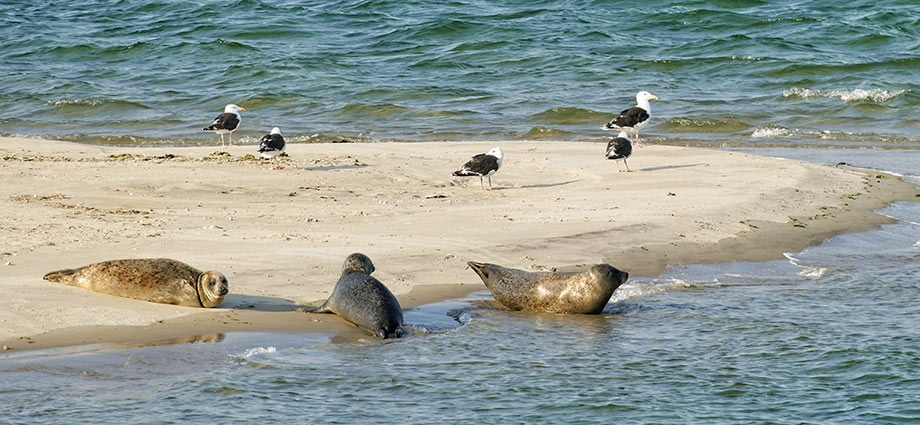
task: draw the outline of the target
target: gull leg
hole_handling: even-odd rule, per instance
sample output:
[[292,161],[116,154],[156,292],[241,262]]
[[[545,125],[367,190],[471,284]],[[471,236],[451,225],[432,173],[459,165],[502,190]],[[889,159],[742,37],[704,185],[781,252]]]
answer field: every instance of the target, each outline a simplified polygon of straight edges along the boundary
[[626,167],[626,172],[630,172],[633,170],[629,169],[628,164],[626,160],[626,158],[625,157],[623,161]]
[[488,177],[488,178],[490,185],[490,190],[492,189],[491,178],[490,174]]
[[484,186],[482,176],[480,176],[481,184],[481,189],[484,190]]
[[639,137],[638,132],[634,134],[635,142],[638,147],[642,147],[643,146],[639,139]]
[[221,139],[221,146],[224,146],[224,138],[222,133],[219,133],[219,135]]
[[228,146],[232,146],[232,133],[231,131],[228,135],[229,139],[229,143]]

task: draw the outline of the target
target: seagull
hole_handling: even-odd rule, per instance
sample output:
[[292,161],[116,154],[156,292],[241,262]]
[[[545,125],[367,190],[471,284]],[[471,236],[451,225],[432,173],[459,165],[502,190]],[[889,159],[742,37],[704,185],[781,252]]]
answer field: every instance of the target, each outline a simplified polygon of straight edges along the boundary
[[503,150],[499,147],[495,147],[486,153],[473,156],[469,161],[464,164],[460,170],[453,172],[452,176],[480,176],[481,186],[484,189],[482,178],[484,176],[488,177],[491,191],[491,175],[495,174],[501,167],[503,160]]
[[244,111],[246,109],[234,104],[229,104],[224,108],[224,112],[217,116],[209,126],[202,129],[204,131],[210,131],[218,133],[221,137],[221,146],[225,145],[224,144],[223,134],[229,134],[229,145],[232,146],[232,132],[236,130],[240,124],[241,118],[239,112]]
[[[630,172],[626,159],[631,156],[632,150],[632,145],[626,132],[621,131],[616,138],[611,139],[608,144],[605,156],[608,160],[616,160],[619,172]],[[621,159],[626,166],[626,170],[621,170],[619,164]]]
[[[274,161],[278,160],[278,158],[285,150],[285,146],[286,144],[279,127],[273,127],[270,133],[262,137],[258,151],[261,157],[267,159]],[[280,164],[276,168],[281,169]]]
[[650,118],[650,107],[649,100],[658,100],[657,96],[653,95],[647,91],[640,91],[636,96],[637,105],[623,111],[615,118],[603,126],[602,129],[607,130],[619,130],[634,134],[636,144],[640,146],[638,135],[639,131],[646,126]]

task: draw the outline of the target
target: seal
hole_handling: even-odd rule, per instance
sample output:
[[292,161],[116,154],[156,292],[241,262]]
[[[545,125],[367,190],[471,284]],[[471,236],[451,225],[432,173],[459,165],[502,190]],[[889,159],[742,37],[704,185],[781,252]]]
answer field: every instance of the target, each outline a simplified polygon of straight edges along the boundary
[[627,280],[629,274],[607,264],[598,264],[583,272],[529,272],[486,263],[471,262],[467,263],[479,276],[498,302],[512,310],[573,314],[599,314],[604,308],[615,290]]
[[203,272],[177,260],[162,258],[152,259],[128,259],[105,261],[74,269],[65,269],[47,273],[43,279],[83,288],[106,294],[166,304],[209,308],[219,306],[228,292],[227,278],[221,273],[214,271]]
[[398,331],[403,322],[402,310],[395,296],[378,280],[370,275],[375,269],[374,265],[366,255],[359,253],[353,253],[346,258],[342,268],[342,274],[329,298],[319,308],[303,311],[318,313],[333,313],[338,315],[348,322],[360,328],[368,330],[379,338],[398,337]]

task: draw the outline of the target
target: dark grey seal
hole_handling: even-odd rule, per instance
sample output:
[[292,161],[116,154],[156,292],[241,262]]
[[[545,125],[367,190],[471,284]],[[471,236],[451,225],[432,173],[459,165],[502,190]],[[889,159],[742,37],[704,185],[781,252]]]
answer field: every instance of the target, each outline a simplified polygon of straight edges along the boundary
[[576,314],[600,314],[616,289],[628,280],[628,274],[608,264],[598,264],[583,272],[529,272],[486,263],[468,262],[469,266],[477,273],[499,303],[513,310]]
[[375,269],[373,263],[365,254],[353,253],[347,257],[343,265],[341,276],[329,298],[319,307],[314,310],[304,310],[309,312],[322,313],[334,313],[360,328],[368,330],[380,338],[398,337],[398,331],[403,322],[402,310],[395,296],[378,280],[370,275]]

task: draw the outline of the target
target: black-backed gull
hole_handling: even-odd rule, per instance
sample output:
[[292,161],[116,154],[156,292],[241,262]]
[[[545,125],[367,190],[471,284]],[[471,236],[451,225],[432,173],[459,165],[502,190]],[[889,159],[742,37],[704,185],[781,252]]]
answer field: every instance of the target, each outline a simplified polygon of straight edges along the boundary
[[224,108],[224,112],[217,116],[209,126],[202,129],[204,131],[211,131],[219,134],[221,138],[221,146],[225,145],[224,144],[223,134],[229,134],[229,145],[232,146],[232,132],[237,129],[241,121],[241,115],[238,113],[246,109],[234,104],[229,104]]
[[619,130],[634,134],[636,143],[639,144],[638,132],[648,124],[650,117],[650,107],[649,100],[658,100],[657,96],[653,95],[647,91],[640,91],[636,96],[637,105],[623,111],[616,117],[602,127],[605,130]]
[[503,160],[503,150],[499,147],[495,147],[486,153],[473,156],[469,161],[464,164],[460,170],[453,172],[453,176],[480,176],[481,186],[484,190],[483,177],[488,177],[491,190],[491,175],[495,174],[501,167]]
[[[608,160],[616,160],[619,171],[623,172],[624,171],[628,172],[631,171],[626,163],[626,159],[631,156],[632,150],[632,145],[626,132],[621,131],[616,138],[614,138],[608,142],[607,148],[605,156]],[[626,166],[626,170],[622,170],[619,164],[621,159]]]
[[281,131],[280,127],[273,127],[269,134],[262,137],[259,147],[258,152],[262,158],[268,159],[278,163],[278,158],[285,150],[286,144]]

